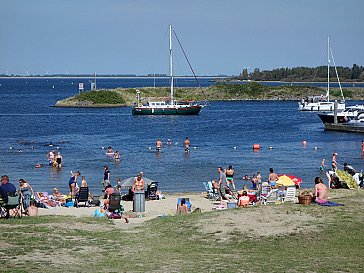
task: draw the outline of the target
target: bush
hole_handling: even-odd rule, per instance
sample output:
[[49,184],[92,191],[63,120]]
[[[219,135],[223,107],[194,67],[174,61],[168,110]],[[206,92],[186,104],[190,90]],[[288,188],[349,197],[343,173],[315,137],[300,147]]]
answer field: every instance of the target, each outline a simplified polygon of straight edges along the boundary
[[93,91],[82,93],[75,97],[77,100],[84,101],[90,101],[94,104],[125,104],[125,101],[123,97],[118,93],[114,91],[104,90],[101,90],[97,91]]

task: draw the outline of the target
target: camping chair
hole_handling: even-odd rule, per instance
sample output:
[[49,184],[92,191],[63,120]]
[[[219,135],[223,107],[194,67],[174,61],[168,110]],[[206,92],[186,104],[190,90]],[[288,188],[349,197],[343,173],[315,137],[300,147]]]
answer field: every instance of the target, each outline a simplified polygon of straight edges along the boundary
[[121,204],[121,195],[116,193],[114,193],[109,196],[109,206],[108,210],[111,212],[119,211],[121,214],[124,211],[123,206]]
[[206,182],[208,183],[204,182],[203,183],[203,184],[205,188],[209,199],[213,200],[214,201],[218,200],[219,198],[220,200],[220,197],[217,191],[218,190],[213,189],[212,182],[210,181]]
[[271,187],[269,186],[262,186],[261,189],[260,200],[261,204],[267,205],[269,203],[276,203],[277,199],[277,194],[278,190],[276,189],[271,189]]
[[79,203],[81,202],[85,202],[85,206],[89,207],[90,206],[89,197],[89,188],[87,187],[80,187],[78,193],[76,194],[75,201],[75,207],[79,207]]
[[10,216],[14,217],[18,216],[20,219],[22,216],[22,202],[21,197],[17,192],[15,193],[8,193],[8,200],[5,206],[5,208],[7,211],[7,216],[10,217]]
[[286,193],[284,197],[283,202],[296,202],[296,187],[294,186],[290,186],[292,187],[287,187]]

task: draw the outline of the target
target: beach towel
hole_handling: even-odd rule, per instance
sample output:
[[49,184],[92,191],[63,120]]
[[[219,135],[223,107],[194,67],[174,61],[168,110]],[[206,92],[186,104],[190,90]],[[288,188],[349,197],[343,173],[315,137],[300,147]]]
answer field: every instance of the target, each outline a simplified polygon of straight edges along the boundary
[[335,202],[328,201],[325,203],[321,203],[323,204],[318,203],[318,205],[322,206],[326,206],[330,207],[335,206],[344,206],[344,204],[340,204]]

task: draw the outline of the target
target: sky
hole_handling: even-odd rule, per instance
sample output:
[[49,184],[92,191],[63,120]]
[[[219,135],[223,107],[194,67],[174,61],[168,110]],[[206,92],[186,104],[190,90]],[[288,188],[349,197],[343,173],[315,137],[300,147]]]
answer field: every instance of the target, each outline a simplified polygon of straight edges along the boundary
[[[60,73],[65,74],[130,74],[143,75],[157,73],[169,73],[168,62],[168,25],[172,24],[197,75],[239,75],[245,67],[251,72],[254,68],[267,69],[302,66],[311,67],[327,64],[327,39],[329,35],[335,60],[337,66],[364,65],[364,0],[182,0],[1,0],[0,5],[0,74],[43,75]],[[173,42],[175,75],[192,75],[175,39]]]

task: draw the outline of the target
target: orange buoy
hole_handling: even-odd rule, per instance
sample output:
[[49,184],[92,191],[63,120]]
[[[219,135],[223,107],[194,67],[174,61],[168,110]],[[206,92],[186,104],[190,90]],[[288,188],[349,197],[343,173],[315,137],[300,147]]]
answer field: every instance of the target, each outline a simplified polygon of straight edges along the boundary
[[253,144],[253,150],[260,150],[260,144]]

